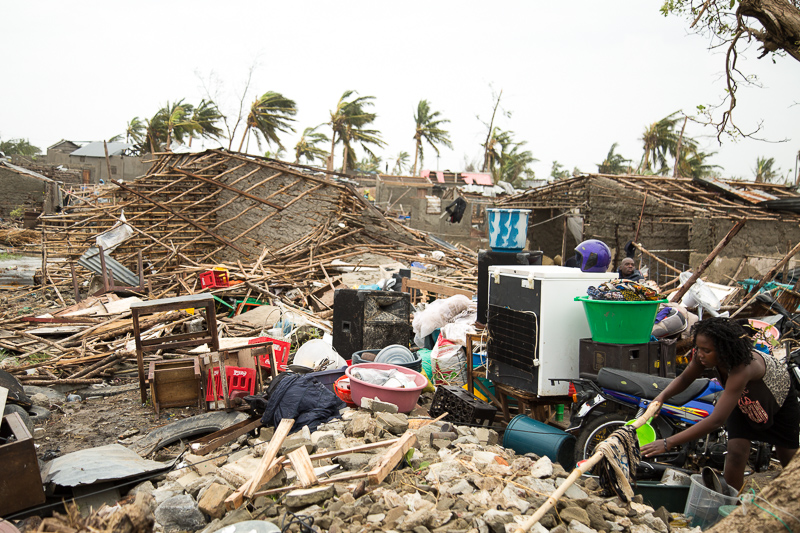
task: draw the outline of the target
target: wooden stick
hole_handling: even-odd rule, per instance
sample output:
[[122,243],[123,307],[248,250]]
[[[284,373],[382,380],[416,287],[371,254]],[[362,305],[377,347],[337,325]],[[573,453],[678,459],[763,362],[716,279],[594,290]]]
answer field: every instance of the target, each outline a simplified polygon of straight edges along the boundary
[[[554,507],[557,501],[576,480],[591,469],[593,466],[601,460],[603,456],[602,452],[595,452],[592,457],[583,462],[580,466],[573,471],[570,475],[548,498],[545,503],[541,505],[535,513],[515,530],[515,533],[525,533],[545,515],[550,509]],[[661,406],[661,402],[652,402],[643,415],[635,420],[631,425],[634,429],[638,429],[648,420],[657,413]]]
[[679,274],[682,272],[673,266],[668,264],[660,258],[656,256],[652,253],[644,248],[640,243],[634,241],[632,244],[636,248],[643,254],[653,259],[667,268]]
[[301,487],[307,488],[317,483],[318,479],[316,475],[308,453],[305,446],[301,446],[287,455],[296,474]]
[[[745,224],[747,219],[742,219],[737,222],[726,235],[703,261],[689,279],[679,289],[673,296],[670,301],[678,303],[683,296],[702,274],[708,266],[727,245],[730,241],[741,229]],[[796,248],[800,251],[800,242]]]
[[800,243],[798,243],[770,270],[748,294],[757,294],[760,289],[774,278],[779,270],[795,255],[800,252]]
[[647,198],[649,190],[645,190],[644,197],[640,214],[637,225],[636,232],[634,237],[633,242],[638,242],[640,233],[641,226]]

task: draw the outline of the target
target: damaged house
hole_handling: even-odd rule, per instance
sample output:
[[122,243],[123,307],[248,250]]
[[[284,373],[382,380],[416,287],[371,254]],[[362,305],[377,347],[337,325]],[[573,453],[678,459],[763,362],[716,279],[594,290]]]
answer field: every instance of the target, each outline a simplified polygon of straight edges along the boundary
[[[531,250],[543,250],[546,256],[570,257],[576,245],[586,239],[601,239],[612,249],[614,269],[625,256],[624,246],[630,241],[636,241],[651,254],[643,254],[640,265],[648,267],[652,278],[662,283],[674,279],[677,271],[686,270],[700,263],[738,220],[746,219],[745,226],[704,272],[709,281],[727,284],[733,279],[761,278],[800,238],[800,196],[790,187],[780,184],[643,176],[585,174],[524,192],[500,201],[498,207],[531,209],[528,236]],[[793,259],[787,267],[796,266]]]

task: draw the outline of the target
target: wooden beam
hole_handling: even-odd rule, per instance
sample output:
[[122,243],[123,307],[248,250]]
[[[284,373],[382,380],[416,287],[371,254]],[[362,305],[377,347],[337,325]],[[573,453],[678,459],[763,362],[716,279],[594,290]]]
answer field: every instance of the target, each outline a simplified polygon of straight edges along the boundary
[[164,204],[153,199],[144,194],[134,190],[116,181],[111,180],[115,185],[133,194],[142,198],[147,201],[152,203],[176,217],[177,217],[217,240],[245,255],[248,256],[248,252],[240,248],[223,237],[212,232],[207,228],[180,214]]
[[282,445],[294,424],[294,419],[283,419],[275,430],[274,434],[267,447],[257,470],[251,479],[250,487],[245,492],[246,498],[251,498],[255,492],[265,481],[266,476]]
[[416,435],[410,431],[406,431],[391,448],[388,449],[380,461],[372,471],[368,473],[368,478],[371,485],[376,485],[382,482],[386,477],[403,458],[406,452],[417,443]]
[[316,475],[308,453],[305,446],[301,446],[287,455],[297,476],[297,479],[301,487],[307,488],[317,483],[318,479]]
[[286,207],[279,205],[236,188],[217,180],[196,174],[191,173],[182,169],[175,168],[174,171],[184,174],[193,178],[198,179],[243,196],[247,198],[269,206],[280,211]]
[[[702,274],[708,266],[742,228],[746,224],[746,219],[742,219],[737,222],[726,235],[709,254],[698,267],[689,279],[679,289],[673,296],[670,301],[673,302],[679,302],[682,297]],[[796,248],[800,249],[800,243]]]

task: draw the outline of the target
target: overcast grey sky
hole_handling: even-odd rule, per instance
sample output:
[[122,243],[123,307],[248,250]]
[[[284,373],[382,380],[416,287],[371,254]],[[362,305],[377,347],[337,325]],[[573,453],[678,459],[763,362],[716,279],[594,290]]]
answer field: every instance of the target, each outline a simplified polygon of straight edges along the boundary
[[[553,159],[571,170],[595,171],[613,142],[619,142],[618,152],[638,163],[642,151],[640,138],[645,125],[678,110],[693,114],[697,105],[718,102],[723,94],[723,51],[710,51],[704,38],[687,33],[688,22],[659,14],[660,0],[559,1],[408,1],[170,2],[145,0],[136,2],[4,2],[0,49],[4,50],[0,88],[0,139],[24,137],[43,149],[63,138],[82,141],[101,140],[123,132],[126,122],[134,116],[149,117],[168,101],[183,97],[195,104],[205,95],[202,80],[213,76],[222,83],[209,83],[223,113],[234,115],[250,67],[256,65],[248,105],[258,92],[277,91],[298,102],[297,135],[281,138],[291,155],[302,128],[325,122],[342,93],[349,88],[375,97],[376,125],[389,145],[378,154],[389,160],[402,150],[413,154],[413,116],[418,100],[425,98],[449,120],[454,150],[444,149],[438,167],[460,171],[466,158],[478,160],[487,130],[475,115],[489,121],[493,92],[503,91],[502,107],[513,114],[498,121],[498,127],[514,131],[540,162],[533,165],[538,177],[548,177]],[[704,150],[718,152],[710,161],[723,167],[725,176],[751,178],[757,156],[773,157],[784,175],[793,170],[800,145],[799,63],[787,58],[756,60],[756,47],[738,61],[744,72],[759,75],[763,89],[741,88],[735,117],[745,130],[765,121],[760,136],[785,143],[765,143],[747,139],[718,146],[713,130],[690,124],[686,133],[700,140]],[[427,149],[425,168],[437,169],[433,150]],[[259,153],[251,140],[250,153]]]

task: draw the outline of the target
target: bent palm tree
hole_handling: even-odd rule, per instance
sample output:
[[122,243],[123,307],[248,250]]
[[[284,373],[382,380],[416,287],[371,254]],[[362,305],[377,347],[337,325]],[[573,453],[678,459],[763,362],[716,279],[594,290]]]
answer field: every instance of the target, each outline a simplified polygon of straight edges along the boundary
[[426,142],[433,148],[437,155],[440,153],[437,144],[452,148],[452,144],[447,130],[444,130],[441,126],[450,122],[448,119],[440,118],[442,114],[438,111],[432,112],[428,100],[421,100],[418,104],[417,111],[414,116],[416,124],[414,138],[416,143],[415,148],[415,154],[412,175],[416,175],[418,157],[421,166],[424,160],[422,140]]
[[328,135],[316,131],[321,125],[311,128],[305,128],[301,137],[295,147],[295,163],[299,163],[301,158],[305,158],[310,165],[317,159],[323,162],[325,162],[328,155],[327,151],[317,146],[320,143],[329,141]]
[[360,143],[369,156],[375,156],[366,145],[384,146],[385,142],[380,137],[380,132],[363,128],[374,121],[377,115],[366,110],[366,108],[372,106],[375,98],[371,96],[359,96],[348,100],[358,93],[349,89],[342,94],[335,109],[329,113],[331,118],[329,124],[332,128],[331,149],[327,166],[328,170],[333,170],[333,156],[336,144],[340,142],[343,146],[343,159],[342,172],[346,172],[347,168],[355,165],[356,159],[351,146],[355,142]]
[[780,177],[780,169],[773,169],[773,165],[775,164],[774,158],[757,157],[756,167],[752,170],[755,176],[755,183],[770,183]]
[[676,132],[676,126],[682,117],[677,115],[681,112],[677,111],[664,118],[649,125],[645,130],[642,138],[644,151],[641,163],[638,169],[640,173],[647,173],[652,170],[651,165],[659,164],[660,172],[667,168],[666,155],[674,157],[680,140],[682,148],[690,152],[696,149],[697,145],[695,141],[687,137],[681,138],[680,132]]
[[280,149],[284,148],[280,142],[278,132],[287,133],[296,131],[290,125],[298,111],[294,101],[278,93],[270,91],[255,100],[246,119],[246,127],[239,148],[240,153],[250,132],[254,131],[259,151],[261,147],[261,136],[270,146],[274,142]]
[[606,157],[602,163],[597,165],[598,169],[598,173],[605,174],[612,174],[616,175],[627,174],[631,172],[631,168],[630,166],[631,160],[625,158],[620,154],[615,153],[618,143],[614,142],[612,145]]
[[410,155],[404,151],[400,151],[396,158],[393,170],[394,175],[401,175],[407,167],[408,169],[408,163],[410,159]]
[[213,101],[203,99],[198,106],[193,109],[191,118],[188,121],[188,125],[191,129],[191,134],[189,140],[189,145],[191,146],[192,139],[196,137],[212,139],[218,139],[225,136],[222,129],[215,124],[224,117],[223,116]]

